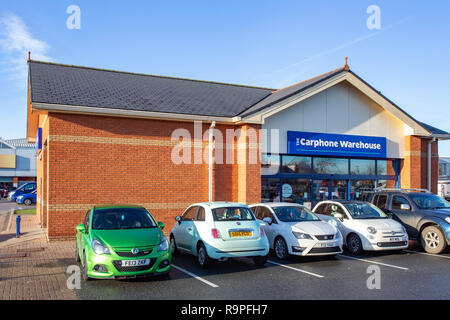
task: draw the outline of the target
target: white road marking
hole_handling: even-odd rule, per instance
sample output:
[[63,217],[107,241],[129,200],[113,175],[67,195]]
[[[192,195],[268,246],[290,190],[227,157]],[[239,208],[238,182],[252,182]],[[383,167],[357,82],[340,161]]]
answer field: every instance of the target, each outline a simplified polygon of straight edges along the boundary
[[362,261],[373,264],[376,264],[389,267],[395,268],[403,270],[409,270],[408,268],[397,266],[389,264],[379,262],[371,260],[363,259],[349,256],[343,255],[338,255],[341,257],[349,259],[357,260]]
[[292,266],[282,264],[269,260],[266,262],[273,264],[290,269],[307,274],[320,278],[323,278],[324,276],[310,272],[300,269],[292,267]]
[[215,288],[219,287],[219,286],[207,280],[203,279],[203,278],[188,271],[184,269],[173,264],[172,263],[172,267],[176,268],[177,269],[182,272],[183,272],[196,279],[203,282],[208,285]]
[[431,254],[423,252],[416,251],[412,250],[404,250],[402,251],[413,253],[421,254],[435,257],[442,258],[450,259],[450,256],[447,256],[435,254]]

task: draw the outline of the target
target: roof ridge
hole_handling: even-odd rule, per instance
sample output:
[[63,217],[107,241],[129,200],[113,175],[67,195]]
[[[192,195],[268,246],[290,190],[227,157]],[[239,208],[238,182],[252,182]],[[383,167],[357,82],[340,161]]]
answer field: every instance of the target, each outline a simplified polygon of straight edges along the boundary
[[111,72],[124,74],[153,77],[168,79],[188,81],[214,84],[231,86],[249,88],[268,90],[277,90],[272,88],[261,87],[241,84],[237,84],[221,82],[195,79],[177,77],[157,75],[140,73],[123,71],[118,70],[90,67],[75,65],[66,64],[51,62],[35,60],[30,60],[29,63],[39,63],[53,65],[57,66],[77,68],[84,69],[100,71]]
[[336,69],[326,72],[308,79],[306,79],[297,83],[281,88],[272,92],[273,93],[281,91],[285,89],[293,87],[301,84],[315,79],[323,76],[327,74],[336,72],[341,70],[346,70],[344,65],[344,67],[340,67]]

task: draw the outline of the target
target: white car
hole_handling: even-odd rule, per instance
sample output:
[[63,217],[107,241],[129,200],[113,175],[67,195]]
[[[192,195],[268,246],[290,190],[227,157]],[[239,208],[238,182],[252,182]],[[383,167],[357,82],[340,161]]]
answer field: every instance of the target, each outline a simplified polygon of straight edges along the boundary
[[359,201],[321,201],[314,207],[313,211],[322,219],[338,227],[344,239],[344,243],[349,251],[354,254],[358,254],[364,250],[370,251],[387,250],[401,250],[408,247],[408,236],[404,227],[398,222],[391,219],[382,211],[371,203]]
[[323,221],[308,209],[298,204],[274,202],[275,203],[264,203],[249,205],[266,233],[270,246],[274,251],[278,259],[284,259],[291,255],[307,256],[320,255],[336,255],[342,252],[342,248],[343,244],[341,235],[337,228],[328,223]]
[[192,254],[196,256],[201,267],[207,267],[210,263],[212,259],[223,261],[235,257],[251,257],[256,265],[261,266],[265,264],[269,250],[269,246],[267,238],[262,228],[247,205],[238,203],[224,202],[213,202],[209,203],[199,203],[189,206],[182,215],[176,217],[176,222],[170,234],[170,242],[173,256],[177,254],[179,250]]

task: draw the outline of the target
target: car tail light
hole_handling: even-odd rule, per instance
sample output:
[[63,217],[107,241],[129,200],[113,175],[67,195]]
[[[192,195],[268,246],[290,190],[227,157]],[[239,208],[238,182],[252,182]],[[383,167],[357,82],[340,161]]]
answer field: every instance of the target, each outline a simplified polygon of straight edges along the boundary
[[261,237],[265,237],[265,233],[263,227],[260,226],[260,235]]
[[213,238],[217,239],[221,238],[220,235],[219,231],[215,228],[211,230],[212,232],[212,234]]

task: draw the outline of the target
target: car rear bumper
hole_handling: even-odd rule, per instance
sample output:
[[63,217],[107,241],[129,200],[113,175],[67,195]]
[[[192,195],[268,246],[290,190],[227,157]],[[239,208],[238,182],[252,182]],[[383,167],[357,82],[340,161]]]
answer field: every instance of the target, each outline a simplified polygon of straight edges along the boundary
[[228,241],[218,240],[211,243],[205,243],[205,247],[210,258],[215,259],[227,258],[240,257],[245,257],[264,256],[268,255],[269,251],[269,245],[266,237],[253,240],[238,240]]

